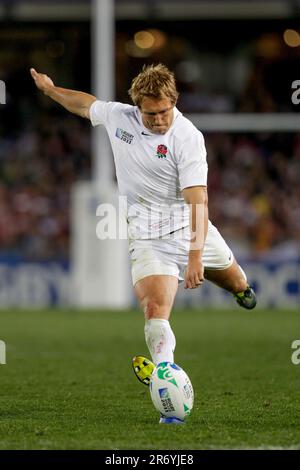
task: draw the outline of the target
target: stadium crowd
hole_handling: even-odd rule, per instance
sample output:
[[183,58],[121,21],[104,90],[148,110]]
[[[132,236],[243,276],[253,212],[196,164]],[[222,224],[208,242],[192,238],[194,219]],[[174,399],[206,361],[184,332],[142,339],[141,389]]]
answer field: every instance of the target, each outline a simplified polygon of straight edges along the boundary
[[[27,259],[41,259],[68,258],[70,242],[70,196],[73,183],[80,179],[91,179],[90,127],[88,122],[69,115],[44,113],[36,124],[32,123],[16,137],[9,135],[0,137],[0,256],[20,256]],[[205,133],[209,167],[209,199],[210,217],[237,254],[258,257],[273,256],[275,252],[284,255],[298,256],[300,252],[300,190],[298,182],[300,171],[300,134],[251,134]]]
[[[0,52],[0,73],[7,86],[7,104],[0,109],[0,256],[20,256],[27,259],[69,258],[70,240],[70,198],[72,185],[78,180],[91,178],[91,127],[89,122],[69,114],[35,92],[28,68],[37,64],[61,84],[73,89],[89,90],[89,76],[81,71],[90,69],[89,58],[84,47],[89,44],[88,30],[68,27],[60,35],[72,67],[66,67],[66,57],[49,55],[49,44],[53,46],[51,27],[39,33],[48,46],[36,39],[30,27],[19,45],[18,56],[15,49],[9,49],[11,43],[8,29],[6,41],[9,53]],[[300,173],[300,134],[255,134],[205,133],[208,154],[209,172],[209,199],[210,217],[237,254],[254,257],[300,256],[300,191],[297,177]],[[278,36],[254,42],[245,41],[244,52],[233,54],[229,62],[227,57],[230,40],[224,55],[197,51],[197,34],[193,48],[187,40],[170,33],[163,46],[146,59],[129,56],[124,47],[130,36],[128,32],[118,33],[116,40],[118,71],[116,78],[116,94],[120,101],[129,100],[127,92],[131,78],[144,62],[162,61],[175,71],[180,93],[178,107],[183,112],[297,112],[291,101],[291,82],[299,52],[289,50]],[[223,47],[218,43],[213,47]]]
[[25,130],[16,138],[12,136],[0,138],[0,256],[13,256],[36,260],[39,259],[68,258],[69,254],[70,228],[70,197],[72,185],[79,178],[90,179],[90,135],[88,123],[67,115],[63,117],[45,115],[40,117],[38,124]]

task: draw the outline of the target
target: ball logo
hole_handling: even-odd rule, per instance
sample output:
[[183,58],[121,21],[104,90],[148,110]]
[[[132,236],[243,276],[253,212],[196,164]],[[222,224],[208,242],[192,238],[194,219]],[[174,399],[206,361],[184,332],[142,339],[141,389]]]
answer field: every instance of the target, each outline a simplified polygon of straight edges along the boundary
[[159,389],[159,394],[161,399],[164,399],[169,398],[169,393],[167,388],[162,388],[164,389]]
[[162,364],[157,367],[157,375],[159,379],[164,380],[165,380],[172,383],[177,387],[178,387],[177,383],[172,374],[172,373],[169,368],[168,365],[164,365],[167,363],[160,363]]
[[158,390],[162,405],[164,409],[165,414],[166,413],[175,411],[175,409],[170,396],[167,388],[163,388]]
[[185,384],[183,387],[183,392],[186,398],[189,399],[192,397],[192,390],[189,384]]
[[183,422],[185,419],[192,411],[194,398],[192,385],[185,371],[172,362],[165,361],[158,364],[154,370],[151,377],[150,395],[155,408],[166,418],[176,418]]

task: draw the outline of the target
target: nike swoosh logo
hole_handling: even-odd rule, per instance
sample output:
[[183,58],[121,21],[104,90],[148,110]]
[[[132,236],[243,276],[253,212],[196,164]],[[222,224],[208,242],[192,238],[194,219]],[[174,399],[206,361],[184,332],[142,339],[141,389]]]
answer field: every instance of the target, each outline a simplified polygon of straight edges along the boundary
[[144,132],[141,132],[142,135],[146,136],[150,136],[151,135]]

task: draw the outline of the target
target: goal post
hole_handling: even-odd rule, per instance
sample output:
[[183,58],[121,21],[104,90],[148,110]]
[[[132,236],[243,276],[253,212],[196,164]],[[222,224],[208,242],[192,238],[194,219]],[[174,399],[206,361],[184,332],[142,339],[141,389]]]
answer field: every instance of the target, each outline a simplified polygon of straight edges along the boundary
[[[132,305],[133,290],[131,286],[128,253],[128,241],[117,236],[99,240],[96,233],[97,223],[97,209],[100,204],[107,204],[114,207],[119,221],[119,199],[115,180],[113,158],[109,141],[104,128],[100,126],[92,130],[92,182],[79,182],[74,185],[72,193],[71,226],[71,255],[72,303],[78,307],[111,308],[126,308]],[[115,66],[114,33],[115,21],[113,0],[93,0],[92,5],[92,91],[97,98],[107,101],[114,100],[115,90],[114,70]]]
[[[128,240],[124,236],[124,225],[126,221],[119,203],[119,197],[117,187],[102,188],[95,182],[79,182],[73,187],[72,198],[71,222],[72,230],[71,259],[72,285],[72,303],[79,307],[97,308],[98,307],[119,309],[128,308],[132,305],[133,297],[128,251]],[[97,235],[97,224],[104,218],[97,217],[97,210],[100,206],[112,208],[114,220],[109,220],[115,233],[108,234],[107,238],[99,239]],[[123,239],[119,236],[122,230]]]

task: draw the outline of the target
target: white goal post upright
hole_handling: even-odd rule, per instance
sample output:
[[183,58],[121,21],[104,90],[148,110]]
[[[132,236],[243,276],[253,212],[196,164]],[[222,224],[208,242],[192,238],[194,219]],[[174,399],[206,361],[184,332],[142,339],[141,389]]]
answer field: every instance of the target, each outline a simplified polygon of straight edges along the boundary
[[[101,204],[110,204],[118,210],[118,193],[114,173],[113,158],[109,141],[105,129],[101,126],[92,130],[92,182],[79,182],[74,187],[72,197],[72,229],[71,266],[73,283],[72,302],[80,307],[127,308],[132,304],[132,288],[130,282],[130,276],[128,256],[128,240],[111,239],[99,240],[96,235],[96,229],[99,219],[96,215],[97,207]],[[100,99],[107,101],[114,100],[115,96],[115,81],[114,77],[115,59],[114,37],[115,33],[114,0],[93,0],[92,9],[92,93]]]

